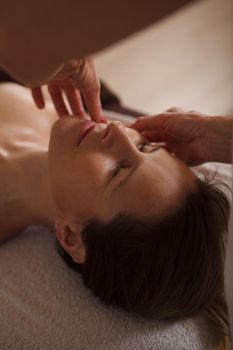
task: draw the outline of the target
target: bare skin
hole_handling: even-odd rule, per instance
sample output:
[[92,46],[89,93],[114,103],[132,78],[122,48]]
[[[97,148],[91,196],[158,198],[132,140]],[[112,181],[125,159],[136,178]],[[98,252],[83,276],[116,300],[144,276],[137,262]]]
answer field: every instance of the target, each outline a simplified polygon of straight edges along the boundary
[[[63,210],[61,216],[61,210],[55,205],[54,200],[49,190],[48,173],[48,149],[50,132],[52,127],[57,120],[57,116],[53,108],[52,102],[48,98],[47,101],[46,113],[39,111],[33,104],[28,90],[16,84],[0,84],[0,170],[0,243],[2,243],[26,227],[32,224],[44,225],[51,228],[56,221],[58,238],[66,249],[70,252],[74,260],[82,262],[85,257],[85,252],[74,226],[73,233],[69,228],[67,234],[67,220],[65,226],[63,225],[65,218],[65,211]],[[89,139],[83,147],[91,147],[91,143],[95,142],[95,138]],[[130,148],[130,157],[136,158],[140,155]],[[56,122],[54,130],[60,132],[62,123]],[[124,134],[121,134],[122,144],[124,141]],[[107,218],[111,213],[105,212]],[[54,142],[59,141],[55,137]],[[74,211],[78,207],[73,207]],[[59,229],[59,222],[61,226]]]
[[[0,84],[0,164],[1,168],[0,179],[0,216],[1,242],[10,237],[29,225],[43,225],[51,227],[55,224],[58,239],[65,245],[67,241],[66,236],[71,235],[79,245],[81,231],[91,217],[97,217],[102,220],[111,220],[116,213],[129,208],[141,216],[151,208],[155,211],[153,215],[161,215],[168,209],[168,204],[175,205],[185,194],[188,188],[192,187],[193,178],[189,169],[181,162],[162,149],[152,153],[151,145],[140,152],[138,148],[145,140],[138,132],[132,129],[123,130],[121,126],[111,125],[111,139],[106,145],[101,141],[103,129],[107,125],[99,124],[101,129],[91,132],[77,149],[70,142],[76,143],[80,121],[76,118],[58,119],[49,96],[47,96],[46,110],[39,111],[33,103],[28,89],[11,83]],[[106,195],[102,196],[100,191],[106,185],[108,173],[116,168],[124,161],[123,167],[108,189]],[[135,174],[121,190],[117,190],[117,195],[111,194],[115,186],[127,177],[131,169],[138,168]],[[85,249],[81,243],[82,253],[79,257],[77,246],[73,244],[66,246],[67,251],[71,249],[76,260],[84,261]],[[50,150],[48,155],[49,138],[50,140]],[[48,163],[50,158],[50,176]],[[140,127],[141,123],[140,119],[137,125]],[[141,202],[138,198],[144,198]]]
[[[32,93],[35,102],[39,108],[43,108],[44,102],[40,87],[44,84],[48,84],[53,102],[59,116],[63,115],[65,108],[61,93],[62,88],[66,93],[72,110],[82,112],[82,103],[80,97],[81,93],[92,119],[99,122],[102,117],[102,112],[100,100],[100,84],[93,65],[88,56],[139,30],[190,0],[169,1],[169,3],[146,0],[134,0],[111,2],[103,0],[97,2],[87,1],[57,0],[55,4],[52,0],[34,2],[23,0],[20,3],[10,0],[1,4],[0,21],[0,66],[11,73],[16,79],[33,88]],[[63,83],[68,83],[70,88],[64,87]],[[60,81],[62,75],[65,80]]]
[[[177,7],[177,2],[167,4],[148,0],[144,1],[134,0],[111,2],[111,7],[108,0],[102,0],[97,2],[91,1],[70,1],[57,0],[56,3],[50,0],[35,2],[24,0],[20,2],[10,0],[1,4],[0,21],[0,61],[3,67],[7,68],[16,78],[31,86],[37,86],[48,81],[60,69],[61,65],[72,59],[79,59],[88,56],[133,33],[152,23],[158,18]],[[179,5],[184,4],[186,0],[180,0]]]
[[[12,84],[0,84],[0,164],[1,168],[0,179],[0,221],[1,243],[29,225],[43,225],[51,227],[55,224],[57,237],[74,258],[82,263],[85,258],[85,250],[81,240],[81,233],[88,220],[94,217],[104,220],[110,220],[117,214],[128,209],[139,215],[144,215],[150,211],[152,215],[161,215],[169,209],[175,206],[194,186],[194,178],[192,172],[179,159],[175,158],[163,149],[151,145],[141,148],[142,143],[146,141],[137,131],[115,124],[109,124],[110,139],[102,142],[102,135],[107,124],[98,124],[78,147],[75,146],[80,126],[83,121],[75,117],[69,117],[65,119],[58,119],[53,109],[52,102],[48,102],[45,110],[40,111],[34,106],[28,89]],[[118,174],[109,182],[109,174],[117,169],[121,165]],[[126,183],[119,187],[120,183],[125,181],[131,171],[134,175],[128,179]]]
[[[0,242],[2,242],[30,224],[35,224],[51,226],[53,222],[52,199],[48,196],[49,192],[44,190],[49,186],[44,180],[44,173],[47,172],[45,159],[47,152],[50,130],[57,117],[51,102],[48,100],[45,114],[38,110],[33,104],[29,92],[24,88],[14,84],[8,83],[0,85],[0,112],[1,116],[0,121],[0,166],[1,170],[0,179],[0,227],[1,233]],[[44,204],[42,207],[38,205],[42,200]],[[6,218],[12,218],[7,221]],[[43,198],[45,194],[47,198]]]
[[191,165],[198,165],[207,162],[216,162],[231,163],[232,157],[232,144],[233,122],[233,116],[207,116],[195,111],[185,111],[179,108],[172,108],[158,115],[139,118],[130,126],[140,132],[149,140],[154,142],[158,141],[165,142],[168,148],[169,148],[181,159]]

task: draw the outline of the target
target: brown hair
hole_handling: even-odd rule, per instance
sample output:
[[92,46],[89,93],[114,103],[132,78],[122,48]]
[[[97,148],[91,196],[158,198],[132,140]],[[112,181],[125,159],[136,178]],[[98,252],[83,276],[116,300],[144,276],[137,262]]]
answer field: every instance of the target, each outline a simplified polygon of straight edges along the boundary
[[172,214],[160,221],[150,218],[136,218],[124,213],[118,215],[109,223],[102,223],[97,220],[92,220],[83,231],[83,239],[87,252],[85,264],[76,264],[58,242],[58,251],[69,266],[81,273],[84,285],[92,290],[105,304],[118,306],[127,311],[145,318],[166,321],[175,321],[194,316],[201,313],[210,323],[218,343],[224,339],[224,335],[229,334],[228,324],[227,309],[224,297],[224,282],[223,278],[225,249],[229,215],[229,203],[223,191],[211,182],[197,178],[197,190],[193,193],[188,194],[183,204]]

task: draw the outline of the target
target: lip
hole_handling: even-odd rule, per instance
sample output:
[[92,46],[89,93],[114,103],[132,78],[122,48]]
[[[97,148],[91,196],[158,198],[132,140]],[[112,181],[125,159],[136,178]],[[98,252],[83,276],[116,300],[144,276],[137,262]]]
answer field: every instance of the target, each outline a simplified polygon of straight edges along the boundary
[[96,126],[96,123],[91,120],[86,120],[80,125],[78,138],[76,146],[77,145],[78,147],[83,140],[91,130],[92,128]]

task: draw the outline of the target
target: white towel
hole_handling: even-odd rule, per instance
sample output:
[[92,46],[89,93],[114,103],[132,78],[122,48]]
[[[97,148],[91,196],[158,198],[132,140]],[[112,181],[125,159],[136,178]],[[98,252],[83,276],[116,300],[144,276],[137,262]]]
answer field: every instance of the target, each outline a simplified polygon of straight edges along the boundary
[[106,306],[89,290],[83,286],[80,274],[67,267],[55,250],[55,237],[48,229],[41,227],[30,227],[17,237],[0,247],[0,350],[33,350],[37,349],[44,350],[50,349],[59,350],[149,350],[203,350],[212,349],[208,329],[204,322],[199,318],[173,324],[169,326],[158,322],[146,322],[133,318],[123,311]]

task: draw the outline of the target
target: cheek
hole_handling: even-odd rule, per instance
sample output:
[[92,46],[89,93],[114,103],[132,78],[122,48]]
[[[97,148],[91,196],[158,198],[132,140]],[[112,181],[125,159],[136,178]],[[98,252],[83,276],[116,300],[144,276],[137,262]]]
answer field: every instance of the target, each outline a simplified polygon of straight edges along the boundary
[[114,159],[103,154],[99,153],[85,153],[87,154],[77,155],[77,164],[76,169],[78,178],[81,182],[95,186],[102,187],[107,181],[108,175],[113,168],[115,163]]
[[105,184],[107,180],[107,171],[112,168],[114,162],[104,155],[99,153],[83,152],[68,154],[63,153],[59,158],[58,155],[51,152],[51,158],[49,163],[52,194],[57,207],[64,213],[82,213],[88,210],[93,210],[99,205],[101,198],[101,192],[103,192]]

